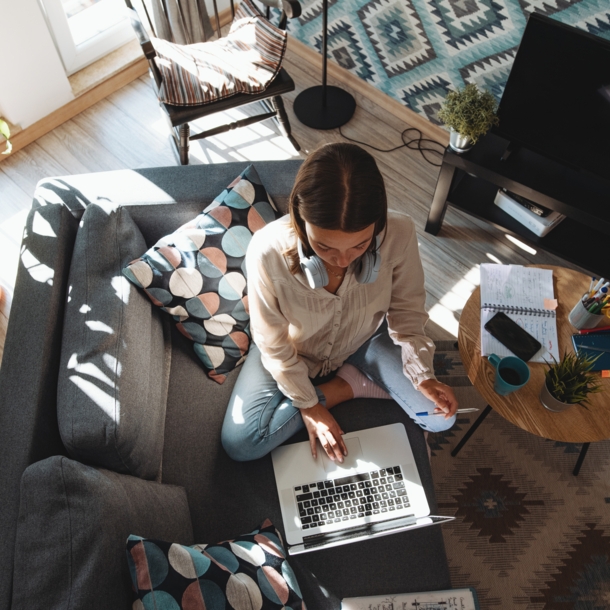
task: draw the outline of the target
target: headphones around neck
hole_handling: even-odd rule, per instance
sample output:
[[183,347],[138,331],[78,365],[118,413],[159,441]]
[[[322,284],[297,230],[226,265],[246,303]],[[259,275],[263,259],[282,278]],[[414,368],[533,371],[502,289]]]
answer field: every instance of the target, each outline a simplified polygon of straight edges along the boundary
[[[314,289],[325,287],[329,282],[329,277],[325,266],[322,260],[316,255],[309,257],[304,256],[303,246],[300,239],[297,238],[297,248],[299,256],[301,268],[307,279],[309,286]],[[357,282],[361,284],[373,283],[377,278],[381,264],[381,257],[379,251],[381,241],[379,234],[375,238],[375,246],[373,250],[367,250],[360,258],[360,268],[355,276]]]

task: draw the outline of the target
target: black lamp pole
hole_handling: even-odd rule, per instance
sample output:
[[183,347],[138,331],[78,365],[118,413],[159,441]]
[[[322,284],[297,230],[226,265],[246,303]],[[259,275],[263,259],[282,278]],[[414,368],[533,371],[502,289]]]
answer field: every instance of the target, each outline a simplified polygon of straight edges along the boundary
[[327,86],[327,22],[328,0],[323,0],[323,52],[322,85],[311,87],[301,92],[294,101],[293,109],[298,119],[308,127],[325,130],[339,127],[347,123],[353,116],[356,105],[354,97],[343,89],[333,86]]

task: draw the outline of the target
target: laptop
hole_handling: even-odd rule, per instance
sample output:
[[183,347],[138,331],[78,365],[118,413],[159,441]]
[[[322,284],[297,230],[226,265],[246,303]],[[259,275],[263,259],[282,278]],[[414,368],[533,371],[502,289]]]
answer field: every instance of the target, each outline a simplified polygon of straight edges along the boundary
[[313,459],[308,441],[278,447],[271,453],[289,554],[294,555],[312,551],[450,521],[455,517],[430,516],[430,510],[417,468],[404,425],[397,423],[348,433],[342,436],[349,452],[343,463],[332,462],[319,447],[317,459]]

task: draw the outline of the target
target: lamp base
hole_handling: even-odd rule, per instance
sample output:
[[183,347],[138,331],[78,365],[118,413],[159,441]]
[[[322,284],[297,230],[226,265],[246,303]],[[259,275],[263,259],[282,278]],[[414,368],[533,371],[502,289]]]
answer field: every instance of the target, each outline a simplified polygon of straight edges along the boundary
[[346,124],[353,116],[356,106],[355,98],[347,92],[337,87],[331,86],[326,86],[326,104],[322,106],[323,85],[308,88],[300,93],[296,98],[293,105],[293,110],[300,122],[311,128],[325,130],[336,128]]

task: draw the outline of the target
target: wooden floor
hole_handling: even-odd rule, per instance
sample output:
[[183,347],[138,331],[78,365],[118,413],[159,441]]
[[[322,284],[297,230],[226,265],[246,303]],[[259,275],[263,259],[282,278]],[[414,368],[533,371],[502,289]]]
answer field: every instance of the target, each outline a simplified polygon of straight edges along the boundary
[[[7,293],[0,300],[0,359],[3,348],[11,293],[17,269],[22,231],[37,181],[45,177],[107,170],[177,165],[167,138],[167,129],[146,75],[135,81],[0,163],[0,283]],[[390,206],[412,215],[418,229],[421,256],[426,274],[427,308],[431,317],[427,332],[433,339],[450,339],[456,336],[459,317],[464,303],[478,282],[478,265],[484,262],[557,264],[573,267],[561,259],[543,252],[527,252],[507,239],[503,232],[457,211],[448,210],[442,232],[436,237],[423,231],[439,168],[425,162],[418,152],[403,148],[390,154],[372,151],[386,180]],[[272,120],[191,145],[191,163],[219,163],[238,160],[283,159],[298,156]],[[343,130],[346,135],[381,148],[390,148],[400,143],[400,134],[408,125],[356,91],[349,91],[357,98],[357,108],[354,117]],[[320,82],[320,62],[313,64],[291,51],[290,46],[284,64],[297,85],[296,91],[284,98],[295,136],[302,146],[301,157],[325,142],[343,140],[338,130],[318,131],[303,126],[292,113],[292,101],[301,90]],[[242,111],[233,111],[231,116],[242,117]]]

